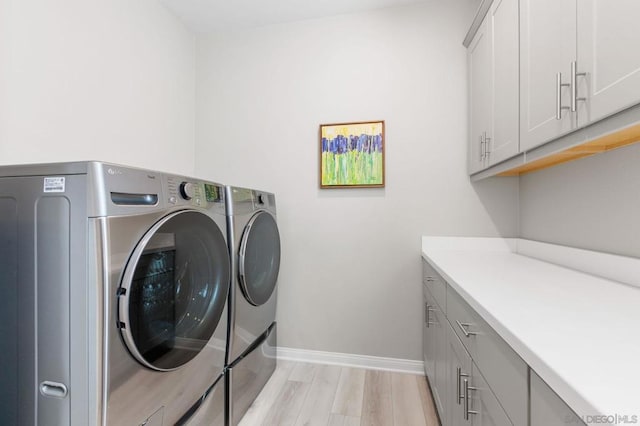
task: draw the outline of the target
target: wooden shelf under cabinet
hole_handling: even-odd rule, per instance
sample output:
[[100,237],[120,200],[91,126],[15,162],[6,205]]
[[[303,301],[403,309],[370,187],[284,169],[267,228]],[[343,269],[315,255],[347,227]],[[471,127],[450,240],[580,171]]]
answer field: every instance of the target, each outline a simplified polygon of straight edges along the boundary
[[638,124],[578,145],[563,150],[533,161],[499,173],[498,176],[516,176],[540,170],[567,162],[619,148],[625,146],[640,142],[640,124]]

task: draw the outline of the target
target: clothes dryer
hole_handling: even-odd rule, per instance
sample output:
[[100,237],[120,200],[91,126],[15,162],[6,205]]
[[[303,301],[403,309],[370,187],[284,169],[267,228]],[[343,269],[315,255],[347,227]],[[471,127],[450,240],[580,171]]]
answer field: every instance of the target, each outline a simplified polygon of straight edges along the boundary
[[275,369],[276,365],[276,333],[277,281],[279,272],[281,249],[279,232],[276,220],[276,203],[274,194],[262,191],[226,186],[228,243],[231,256],[232,272],[232,281],[229,297],[230,314],[227,359],[228,423],[236,426]]
[[223,378],[227,331],[227,301],[230,279],[230,262],[224,229],[226,225],[224,191],[221,185],[187,177],[96,162],[0,167],[0,275],[3,281],[0,303],[0,339],[4,344],[0,356],[0,416],[5,424],[105,425],[174,425],[177,421],[189,422],[188,413],[207,417],[209,424],[224,424],[224,413],[199,411],[204,396],[225,400],[222,386],[211,388]]

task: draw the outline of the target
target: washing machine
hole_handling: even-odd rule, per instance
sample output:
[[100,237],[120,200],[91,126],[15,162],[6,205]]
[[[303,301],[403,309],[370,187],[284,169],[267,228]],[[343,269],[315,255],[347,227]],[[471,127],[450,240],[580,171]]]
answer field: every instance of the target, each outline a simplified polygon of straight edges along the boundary
[[276,220],[276,203],[274,194],[256,190],[226,186],[227,233],[232,269],[232,282],[229,297],[229,330],[227,360],[227,385],[228,417],[230,425],[237,425],[276,368],[276,359],[277,328],[276,324],[277,286],[281,251],[279,231]]
[[226,239],[225,195],[223,185],[191,178],[97,162],[0,167],[0,340],[4,346],[0,354],[0,416],[4,425],[155,425],[194,424],[193,418],[207,419],[206,425],[224,424],[224,377],[228,314],[227,307],[231,268]]

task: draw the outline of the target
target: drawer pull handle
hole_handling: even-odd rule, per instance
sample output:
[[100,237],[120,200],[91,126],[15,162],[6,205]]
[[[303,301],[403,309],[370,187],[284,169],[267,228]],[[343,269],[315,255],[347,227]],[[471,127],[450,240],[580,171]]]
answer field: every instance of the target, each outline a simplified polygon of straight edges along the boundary
[[426,281],[429,282],[433,282],[435,281],[434,277],[430,276],[426,276],[428,277],[425,277]]
[[477,390],[477,388],[469,386],[469,382],[467,378],[463,380],[464,384],[464,389],[463,387],[464,395],[464,402],[465,400],[464,409],[464,418],[465,420],[469,420],[469,415],[471,414],[475,415],[479,413],[476,411],[470,410],[470,404],[469,391],[473,390],[473,391]]
[[465,336],[465,337],[469,337],[473,335],[477,335],[479,333],[475,332],[469,331],[465,328],[471,326],[471,324],[467,323],[462,323],[457,320],[456,321],[456,322],[459,327]]
[[469,375],[465,373],[462,373],[461,367],[457,367],[456,370],[456,386],[457,404],[460,405],[462,400],[464,399],[464,395],[461,390],[461,378],[464,377],[469,377]]

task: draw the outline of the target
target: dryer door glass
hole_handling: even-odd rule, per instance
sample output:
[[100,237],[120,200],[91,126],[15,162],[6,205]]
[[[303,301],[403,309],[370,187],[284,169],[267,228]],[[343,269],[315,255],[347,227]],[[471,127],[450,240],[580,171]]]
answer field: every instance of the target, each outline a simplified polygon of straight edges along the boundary
[[127,264],[119,292],[119,327],[129,350],[139,362],[150,368],[163,371],[173,370],[188,362],[198,354],[210,340],[222,316],[229,289],[230,267],[228,251],[224,236],[217,225],[208,215],[195,211],[181,211],[163,218],[148,231],[136,248]]
[[244,231],[241,242],[239,256],[239,279],[241,288],[245,297],[251,304],[258,306],[266,303],[276,288],[276,284],[279,271],[280,257],[280,241],[278,228],[274,217],[266,211],[260,211],[251,218]]

